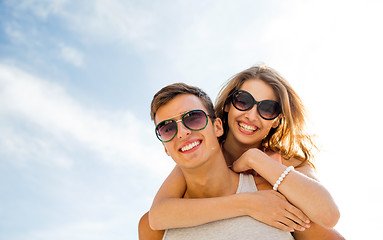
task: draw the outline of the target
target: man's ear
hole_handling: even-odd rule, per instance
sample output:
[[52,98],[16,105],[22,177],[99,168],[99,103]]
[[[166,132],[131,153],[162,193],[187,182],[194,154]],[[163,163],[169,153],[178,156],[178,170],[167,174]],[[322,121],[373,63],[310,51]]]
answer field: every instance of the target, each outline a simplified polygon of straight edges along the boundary
[[164,147],[165,152],[169,157],[170,155],[170,154],[167,149],[164,143],[162,143]]
[[215,135],[216,133],[217,138],[223,135],[223,133],[224,133],[222,120],[220,118],[216,118],[214,121],[213,126],[214,124]]

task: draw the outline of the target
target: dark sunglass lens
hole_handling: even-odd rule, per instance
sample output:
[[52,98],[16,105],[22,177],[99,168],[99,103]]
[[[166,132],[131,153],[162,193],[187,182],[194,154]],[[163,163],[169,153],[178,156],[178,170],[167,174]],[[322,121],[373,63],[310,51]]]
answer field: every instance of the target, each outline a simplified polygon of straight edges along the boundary
[[183,116],[183,122],[185,126],[192,130],[201,130],[206,127],[207,123],[207,118],[206,113],[200,110],[195,110],[197,111],[191,111],[187,113]]
[[279,103],[271,100],[265,100],[264,102],[263,100],[259,106],[259,112],[262,117],[266,119],[272,119],[276,117],[277,117],[280,112],[280,110]]
[[238,92],[233,95],[233,105],[238,109],[244,111],[251,109],[253,106],[253,99],[251,95],[249,93],[245,92]]
[[168,141],[172,139],[176,133],[177,131],[177,125],[175,121],[173,120],[167,120],[165,121],[164,121],[159,124],[158,125],[156,129],[156,133],[159,138],[163,141]]

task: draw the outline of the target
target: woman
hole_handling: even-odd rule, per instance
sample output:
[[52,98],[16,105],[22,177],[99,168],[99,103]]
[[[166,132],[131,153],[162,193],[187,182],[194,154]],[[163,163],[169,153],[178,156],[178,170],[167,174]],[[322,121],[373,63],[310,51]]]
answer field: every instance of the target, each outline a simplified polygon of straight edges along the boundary
[[[309,135],[304,132],[305,121],[303,104],[297,95],[286,81],[274,70],[262,65],[250,68],[234,76],[222,89],[216,102],[216,114],[223,120],[225,133],[220,139],[222,147],[228,166],[232,166],[233,170],[239,172],[251,169],[255,170],[257,187],[260,191],[253,195],[248,201],[255,204],[248,207],[235,203],[244,202],[240,194],[225,197],[210,199],[181,199],[186,187],[182,172],[176,167],[164,183],[157,194],[150,211],[150,224],[153,229],[163,229],[193,226],[212,221],[243,215],[249,215],[258,220],[283,230],[294,232],[295,239],[312,239],[320,234],[324,236],[340,237],[334,230],[326,229],[334,226],[339,218],[339,213],[336,205],[326,189],[316,181],[311,161],[314,146]],[[205,201],[215,201],[214,208],[216,213],[208,216],[203,215],[204,207],[209,206]],[[287,166],[294,166],[295,170],[286,176],[282,183],[278,186],[277,181]],[[283,196],[273,189],[273,185]],[[307,218],[311,219],[311,227]],[[179,217],[189,215],[189,218]]]

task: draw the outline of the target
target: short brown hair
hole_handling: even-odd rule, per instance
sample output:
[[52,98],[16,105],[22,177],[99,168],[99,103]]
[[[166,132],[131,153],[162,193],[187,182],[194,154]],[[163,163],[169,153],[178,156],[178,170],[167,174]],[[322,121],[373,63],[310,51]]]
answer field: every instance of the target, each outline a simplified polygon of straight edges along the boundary
[[156,93],[153,98],[151,104],[151,111],[150,115],[152,120],[155,121],[155,117],[156,113],[160,107],[166,104],[175,97],[182,94],[191,94],[196,96],[199,98],[206,109],[209,116],[213,119],[215,119],[215,113],[213,104],[209,96],[201,89],[197,87],[188,85],[184,83],[174,83],[163,88]]

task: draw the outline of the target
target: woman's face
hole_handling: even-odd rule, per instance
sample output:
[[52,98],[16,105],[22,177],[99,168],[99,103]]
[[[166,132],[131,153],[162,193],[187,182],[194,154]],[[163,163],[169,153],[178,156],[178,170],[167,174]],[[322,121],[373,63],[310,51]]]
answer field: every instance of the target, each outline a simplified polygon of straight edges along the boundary
[[[241,111],[237,109],[231,104],[224,109],[228,112],[228,124],[229,128],[226,142],[234,140],[241,144],[259,148],[263,139],[267,136],[271,128],[277,127],[279,122],[279,117],[272,120],[264,120],[259,114],[257,110],[257,105],[255,105],[249,110],[245,111]],[[261,80],[255,79],[250,79],[245,81],[239,90],[244,90],[250,93],[256,101],[271,100],[277,101],[277,99],[272,88],[267,84]]]

